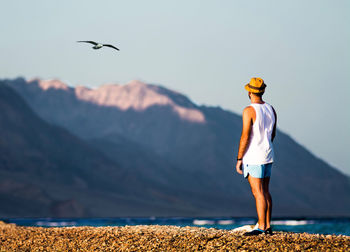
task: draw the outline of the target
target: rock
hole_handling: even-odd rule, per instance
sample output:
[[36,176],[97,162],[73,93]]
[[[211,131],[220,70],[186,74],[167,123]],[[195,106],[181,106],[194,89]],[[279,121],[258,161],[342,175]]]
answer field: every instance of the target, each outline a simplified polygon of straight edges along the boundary
[[255,225],[246,225],[236,228],[230,231],[233,232],[249,232],[253,230],[254,228],[258,227],[258,223]]

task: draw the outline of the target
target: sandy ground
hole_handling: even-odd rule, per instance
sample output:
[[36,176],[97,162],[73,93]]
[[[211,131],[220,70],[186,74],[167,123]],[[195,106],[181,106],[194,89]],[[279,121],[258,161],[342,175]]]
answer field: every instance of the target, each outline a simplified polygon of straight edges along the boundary
[[273,236],[261,235],[254,237],[246,237],[239,233],[226,230],[220,230],[212,228],[187,227],[148,225],[113,227],[76,227],[54,228],[30,227],[23,227],[12,224],[0,223],[0,251],[204,251],[250,251],[254,250],[267,251],[350,251],[350,236],[321,235],[301,234],[281,232],[275,232]]

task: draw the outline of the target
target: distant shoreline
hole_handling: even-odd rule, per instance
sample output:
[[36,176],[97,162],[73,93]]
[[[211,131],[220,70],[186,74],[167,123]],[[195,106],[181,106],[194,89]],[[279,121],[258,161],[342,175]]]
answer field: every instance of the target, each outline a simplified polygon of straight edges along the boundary
[[260,249],[268,251],[275,250],[322,250],[342,251],[350,250],[350,236],[338,235],[303,234],[283,232],[276,232],[271,236],[262,235],[255,237],[244,237],[241,233],[218,229],[210,228],[146,225],[114,227],[110,226],[106,227],[92,227],[88,226],[80,227],[49,228],[37,227],[26,227],[0,222],[0,251],[20,251],[24,250],[65,251],[69,250],[74,251],[80,250],[87,251],[105,250],[134,251],[199,251],[204,250],[209,251],[224,250],[256,250]]

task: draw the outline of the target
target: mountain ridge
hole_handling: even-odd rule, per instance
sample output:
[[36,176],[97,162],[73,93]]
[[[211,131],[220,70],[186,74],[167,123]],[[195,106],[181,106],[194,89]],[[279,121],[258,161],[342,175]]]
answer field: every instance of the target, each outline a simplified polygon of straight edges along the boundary
[[[167,194],[174,194],[175,189],[168,189],[163,185],[152,178],[142,178],[135,176],[125,165],[121,166],[92,146],[63,128],[46,122],[34,113],[20,96],[11,88],[0,81],[0,106],[1,110],[0,119],[0,217],[92,217],[137,216],[141,215],[140,206],[143,213],[149,214],[155,211],[160,215],[167,213],[170,208],[185,215],[196,210],[195,206],[181,206],[181,200],[176,197],[168,198]],[[174,205],[174,199],[178,204]]]
[[90,88],[80,85],[74,87],[70,87],[61,81],[56,79],[48,80],[33,79],[27,82],[28,84],[36,82],[38,87],[45,91],[52,89],[73,92],[78,99],[84,101],[102,106],[111,107],[116,107],[122,110],[134,109],[132,110],[142,111],[154,105],[169,106],[177,113],[180,118],[200,123],[206,122],[203,115],[200,111],[195,109],[196,106],[186,97],[181,94],[156,85],[146,84],[140,81],[133,80],[124,85],[108,83],[110,84],[104,84],[96,88]]
[[[13,87],[41,117],[50,122],[63,127],[96,147],[106,155],[113,159],[113,150],[119,150],[123,144],[120,136],[140,146],[141,153],[145,153],[149,150],[153,152],[151,159],[163,159],[157,163],[164,170],[164,174],[172,174],[174,169],[190,179],[181,181],[181,176],[171,175],[175,180],[168,180],[168,187],[179,191],[186,190],[193,193],[191,200],[181,195],[177,196],[198,206],[202,206],[203,211],[196,214],[203,214],[205,209],[215,215],[241,215],[244,208],[245,214],[254,215],[254,208],[249,187],[242,177],[237,175],[234,170],[234,159],[240,135],[241,125],[241,116],[217,107],[199,106],[192,102],[185,96],[162,87],[146,84],[140,84],[150,90],[153,95],[154,89],[176,104],[200,111],[205,118],[205,122],[200,123],[184,119],[168,103],[154,103],[143,110],[128,109],[124,110],[114,106],[104,106],[79,99],[71,89],[41,89],[36,82],[28,83],[23,79],[7,80],[7,85]],[[276,215],[306,216],[349,215],[350,203],[348,192],[350,188],[349,178],[312,154],[286,134],[278,130],[275,144],[276,156],[271,183],[271,191],[276,202],[274,209]],[[130,162],[132,169],[153,169],[149,161],[144,160],[148,165],[143,167],[136,162],[137,157],[131,148],[129,152],[125,152],[119,158],[131,154],[130,158],[121,162]],[[142,92],[125,92],[133,97],[124,97],[127,101],[138,100],[134,93],[142,95]],[[212,205],[204,203],[205,198]],[[109,94],[117,97],[121,94]],[[139,176],[135,172],[133,176]]]

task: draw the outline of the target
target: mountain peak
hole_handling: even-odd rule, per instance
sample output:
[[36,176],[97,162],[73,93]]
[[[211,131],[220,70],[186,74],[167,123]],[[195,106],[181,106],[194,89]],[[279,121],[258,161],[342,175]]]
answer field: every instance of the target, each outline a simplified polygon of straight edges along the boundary
[[148,84],[138,80],[133,80],[124,85],[109,83],[100,86],[96,88],[91,88],[80,85],[73,87],[66,84],[62,81],[55,79],[43,80],[39,79],[25,80],[20,79],[18,83],[27,84],[25,89],[34,89],[38,88],[43,91],[52,90],[63,91],[74,95],[76,99],[101,106],[114,107],[124,111],[131,109],[137,111],[143,111],[153,106],[169,107],[183,120],[195,123],[205,123],[206,121],[204,113],[190,100],[185,96],[177,92],[158,85]]
[[[199,123],[205,123],[205,115],[187,98],[180,94],[155,85],[147,84],[137,80],[133,80],[124,85],[114,84],[105,84],[95,89],[92,89],[81,86],[76,87],[75,90],[76,97],[81,100],[87,101],[102,106],[107,106],[116,107],[122,110],[132,109],[138,111],[142,111],[152,106],[170,106],[174,112],[178,114],[181,119]],[[182,96],[182,100],[178,98]]]
[[27,81],[23,79],[22,82],[28,84],[28,88],[38,88],[44,91],[51,89],[69,92],[74,95],[77,99],[101,106],[115,107],[121,110],[130,110],[143,111],[153,106],[164,106],[171,107],[174,112],[183,120],[198,123],[205,123],[206,121],[204,113],[192,101],[182,94],[159,85],[147,84],[138,80],[132,80],[123,85],[119,84],[111,83],[104,84],[96,88],[91,88],[80,85],[73,87],[66,84],[62,81],[55,79],[44,80],[40,79],[33,79]]

